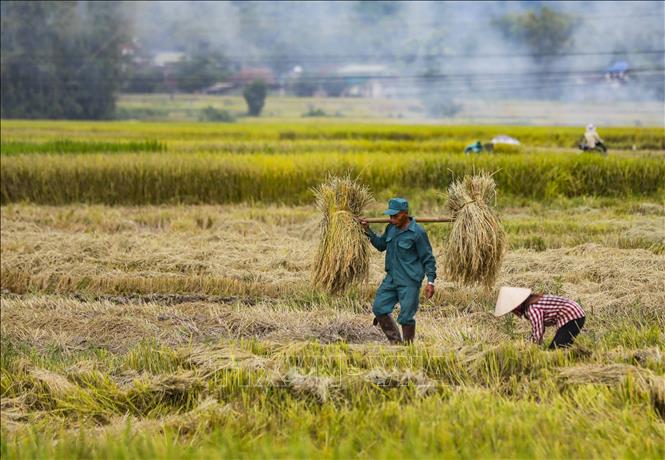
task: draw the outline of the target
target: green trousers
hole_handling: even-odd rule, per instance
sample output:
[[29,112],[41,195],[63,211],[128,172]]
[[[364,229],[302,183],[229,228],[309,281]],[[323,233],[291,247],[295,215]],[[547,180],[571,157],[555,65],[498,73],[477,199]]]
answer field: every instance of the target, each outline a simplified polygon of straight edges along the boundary
[[420,285],[399,286],[395,284],[391,276],[387,275],[384,279],[377,291],[375,300],[373,306],[373,312],[375,316],[379,316],[389,314],[394,310],[395,305],[399,302],[400,306],[400,312],[396,321],[402,325],[412,325],[416,323],[414,317],[417,311],[419,304]]

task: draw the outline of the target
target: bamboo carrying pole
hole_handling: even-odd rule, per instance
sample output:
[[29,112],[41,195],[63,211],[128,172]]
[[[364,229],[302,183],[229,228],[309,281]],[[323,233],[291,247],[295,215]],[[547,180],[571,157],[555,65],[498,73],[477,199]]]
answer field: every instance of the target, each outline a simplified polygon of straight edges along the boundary
[[[449,222],[453,222],[455,219],[449,216],[443,216],[441,217],[420,217],[422,218],[414,217],[414,219],[419,223],[436,223]],[[389,218],[379,217],[373,218],[364,218],[369,223],[390,223]]]

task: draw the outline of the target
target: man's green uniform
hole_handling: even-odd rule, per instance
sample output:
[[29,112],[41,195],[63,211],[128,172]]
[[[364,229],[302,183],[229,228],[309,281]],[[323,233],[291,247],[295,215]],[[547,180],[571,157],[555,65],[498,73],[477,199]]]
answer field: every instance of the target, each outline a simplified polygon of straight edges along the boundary
[[[415,219],[410,218],[410,224],[403,230],[389,223],[382,236],[378,236],[370,230],[368,235],[373,246],[380,251],[386,251],[385,264],[386,275],[377,292],[373,307],[373,312],[377,317],[391,313],[398,301],[401,307],[397,322],[402,325],[415,325],[414,317],[419,306],[419,293],[423,278],[427,275],[428,281],[433,283],[436,278],[436,264],[428,237],[424,229],[416,223]],[[401,210],[408,210],[408,203],[403,199],[390,199],[388,214],[394,209],[394,215]]]

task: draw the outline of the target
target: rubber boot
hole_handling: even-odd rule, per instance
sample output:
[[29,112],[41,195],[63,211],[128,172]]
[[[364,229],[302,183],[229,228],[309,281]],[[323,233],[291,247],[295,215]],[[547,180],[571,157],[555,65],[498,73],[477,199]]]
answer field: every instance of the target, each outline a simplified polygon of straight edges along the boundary
[[379,325],[391,344],[397,344],[402,343],[401,335],[398,327],[391,315],[382,315],[375,318],[374,323]]
[[411,324],[413,325],[402,325],[403,339],[405,344],[411,344],[413,341],[415,337],[415,324]]

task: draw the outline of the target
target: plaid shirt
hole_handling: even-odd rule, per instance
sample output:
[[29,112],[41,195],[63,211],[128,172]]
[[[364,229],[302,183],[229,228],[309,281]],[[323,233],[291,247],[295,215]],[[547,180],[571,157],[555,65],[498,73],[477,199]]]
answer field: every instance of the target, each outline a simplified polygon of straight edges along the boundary
[[532,340],[536,343],[542,343],[545,326],[551,326],[556,325],[557,329],[570,321],[581,318],[586,315],[579,304],[569,299],[563,297],[552,295],[543,295],[540,300],[529,306],[525,312],[525,316],[530,322],[532,326]]

